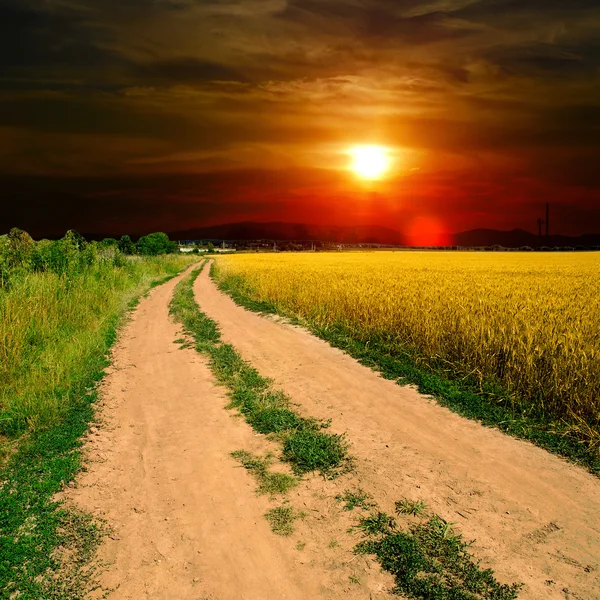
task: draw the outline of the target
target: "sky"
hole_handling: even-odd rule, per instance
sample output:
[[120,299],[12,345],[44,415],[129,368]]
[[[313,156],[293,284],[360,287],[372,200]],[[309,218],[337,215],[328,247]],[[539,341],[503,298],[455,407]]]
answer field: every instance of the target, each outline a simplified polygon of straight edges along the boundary
[[[241,221],[277,221],[343,225],[379,225],[405,232],[416,239],[480,228],[536,230],[546,202],[551,202],[551,233],[575,235],[600,231],[600,3],[596,0],[137,0],[0,0],[0,231],[16,225],[36,235],[56,235],[68,229],[111,234],[169,231]],[[368,182],[349,169],[349,150],[356,144],[378,144],[386,147],[392,166],[382,179]]]

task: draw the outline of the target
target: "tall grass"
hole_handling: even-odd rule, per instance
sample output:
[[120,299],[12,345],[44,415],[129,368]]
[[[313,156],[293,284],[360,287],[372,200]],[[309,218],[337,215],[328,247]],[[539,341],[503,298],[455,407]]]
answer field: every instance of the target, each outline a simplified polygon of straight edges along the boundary
[[93,556],[103,534],[101,525],[89,515],[80,513],[55,496],[81,469],[81,439],[94,415],[93,405],[97,398],[96,387],[109,363],[107,353],[116,337],[116,328],[126,311],[150,286],[174,275],[194,258],[177,255],[166,255],[147,258],[124,256],[115,247],[86,242],[74,232],[69,232],[62,240],[34,242],[24,231],[12,230],[9,236],[0,236],[0,588],[1,598],[49,598],[71,600],[87,598],[90,591],[97,588],[97,562]]
[[380,356],[391,358],[408,355],[416,365],[445,375],[449,379],[470,382],[472,389],[483,392],[491,400],[520,412],[554,420],[562,432],[579,438],[598,455],[600,440],[600,262],[598,253],[497,253],[489,254],[406,252],[384,253],[247,255],[220,257],[215,269],[217,281],[251,301],[271,304],[275,310],[303,319],[329,340],[338,333],[359,342],[365,348],[377,348]]
[[85,381],[93,363],[107,352],[111,332],[132,301],[148,288],[153,280],[176,274],[191,258],[174,255],[143,258],[124,256],[114,249],[104,250],[96,245],[86,243],[72,234],[57,242],[34,242],[22,232],[11,239],[5,237],[0,242],[0,269],[2,285],[0,291],[0,434],[13,438],[27,430],[34,430],[51,425],[68,409],[75,390],[80,391],[78,383]]

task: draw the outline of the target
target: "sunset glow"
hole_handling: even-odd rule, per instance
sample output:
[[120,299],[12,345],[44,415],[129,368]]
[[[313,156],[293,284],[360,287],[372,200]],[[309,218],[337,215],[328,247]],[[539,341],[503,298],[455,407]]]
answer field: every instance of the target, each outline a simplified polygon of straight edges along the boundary
[[0,42],[5,60],[0,77],[0,186],[3,204],[0,227],[4,233],[16,225],[38,237],[63,236],[65,223],[81,232],[102,235],[143,234],[158,230],[194,240],[201,228],[240,223],[283,223],[353,228],[384,227],[417,244],[446,239],[470,230],[522,230],[538,237],[538,219],[545,219],[545,203],[551,204],[550,233],[574,236],[600,231],[600,173],[598,169],[600,104],[597,0],[563,3],[540,0],[500,3],[490,0],[398,1],[316,0],[231,0],[227,2],[111,0],[5,0],[0,3]]
[[388,170],[390,165],[390,159],[387,152],[387,149],[381,146],[373,145],[361,145],[353,147],[350,153],[353,158],[351,168],[357,175],[365,179],[372,180],[381,178]]

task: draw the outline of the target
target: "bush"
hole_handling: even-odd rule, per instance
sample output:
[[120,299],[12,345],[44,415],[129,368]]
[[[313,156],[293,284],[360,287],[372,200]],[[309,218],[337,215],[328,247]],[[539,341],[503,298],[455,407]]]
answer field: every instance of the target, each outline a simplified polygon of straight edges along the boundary
[[136,246],[138,254],[145,255],[154,255],[173,253],[177,248],[177,242],[171,242],[165,233],[158,232],[142,236],[138,241]]
[[118,242],[117,246],[120,252],[126,255],[131,255],[135,253],[136,247],[129,235],[123,235]]

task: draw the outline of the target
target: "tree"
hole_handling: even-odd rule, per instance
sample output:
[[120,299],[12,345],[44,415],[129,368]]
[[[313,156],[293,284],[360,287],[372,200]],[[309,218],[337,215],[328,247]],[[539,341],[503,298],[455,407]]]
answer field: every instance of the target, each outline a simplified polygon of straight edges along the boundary
[[166,234],[161,232],[157,232],[141,237],[138,241],[136,246],[139,254],[146,255],[155,255],[175,252],[177,248],[177,242],[171,242]]
[[34,241],[28,233],[16,227],[11,229],[8,235],[7,254],[7,262],[10,267],[17,267],[26,266],[30,259],[32,251],[34,247]]
[[85,238],[75,230],[68,230],[62,240],[66,244],[77,250],[83,250],[87,245]]
[[117,246],[118,242],[116,239],[112,238],[105,238],[99,243],[101,247],[107,248],[110,247]]
[[207,244],[208,249],[208,253],[214,253],[214,247],[213,243],[209,241]]
[[134,244],[129,235],[123,235],[118,242],[117,245],[120,252],[127,255],[131,255],[135,253],[136,248]]

